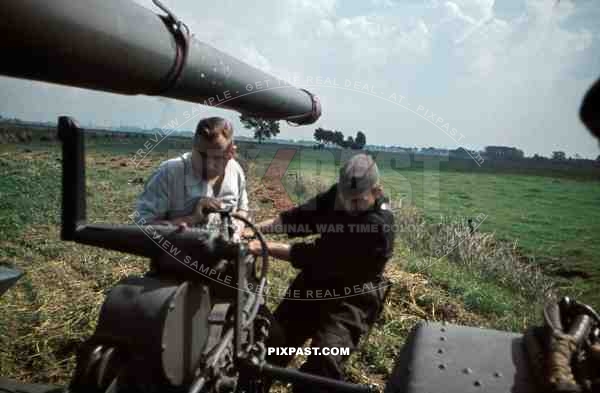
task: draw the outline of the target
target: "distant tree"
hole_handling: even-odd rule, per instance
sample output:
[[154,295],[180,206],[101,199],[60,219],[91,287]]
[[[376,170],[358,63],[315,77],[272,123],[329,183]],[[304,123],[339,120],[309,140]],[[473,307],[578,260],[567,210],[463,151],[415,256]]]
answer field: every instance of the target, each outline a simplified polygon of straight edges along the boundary
[[328,144],[326,145],[334,144],[334,133],[333,131],[321,128],[317,128],[314,133],[313,135],[315,140],[320,143],[323,144]]
[[320,128],[315,129],[313,136],[316,141],[320,143],[323,143],[325,140],[325,130],[324,129],[319,127]]
[[365,134],[361,131],[358,131],[356,136],[355,141],[356,149],[363,149],[366,144],[366,138]]
[[555,160],[565,160],[566,158],[566,153],[563,151],[553,151],[552,154],[552,159]]
[[600,162],[600,155],[598,155],[596,159],[596,161]]
[[346,140],[343,142],[341,147],[355,149],[355,144],[354,139],[352,136],[348,136]]
[[334,132],[330,130],[324,130],[324,137],[323,141],[327,144],[332,145],[330,144],[334,144]]
[[260,118],[255,118],[250,116],[240,115],[240,120],[245,128],[249,129],[254,131],[254,138],[259,140],[259,143],[262,143],[263,139],[273,137],[280,133],[279,121],[273,120],[268,120]]
[[335,130],[333,134],[333,143],[341,147],[344,147],[344,137],[343,132]]
[[313,136],[315,140],[321,144],[335,145],[344,148],[358,149],[362,149],[366,144],[366,137],[364,133],[358,130],[356,137],[349,136],[345,138],[343,133],[340,131],[334,131],[328,130],[321,128],[317,128],[314,132]]

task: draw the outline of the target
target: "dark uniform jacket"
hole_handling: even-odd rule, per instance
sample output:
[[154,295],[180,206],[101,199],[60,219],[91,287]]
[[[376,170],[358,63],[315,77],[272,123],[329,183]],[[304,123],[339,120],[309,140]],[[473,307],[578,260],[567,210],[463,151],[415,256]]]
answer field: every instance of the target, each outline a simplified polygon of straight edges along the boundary
[[321,235],[313,241],[293,244],[291,250],[291,262],[294,267],[302,269],[305,282],[328,287],[336,286],[345,287],[381,279],[385,264],[392,254],[394,239],[394,221],[392,212],[387,209],[384,198],[378,199],[372,209],[355,215],[348,214],[337,204],[337,184],[327,191],[318,195],[302,205],[281,214],[283,228],[289,237],[306,236],[313,234]]
[[[392,213],[386,209],[383,199],[378,200],[372,209],[357,215],[351,215],[336,206],[337,186],[333,186],[327,191],[318,195],[303,205],[280,214],[287,236],[294,237],[319,234],[313,242],[294,243],[291,248],[291,262],[293,266],[302,270],[291,285],[289,290],[275,311],[267,347],[300,347],[310,338],[314,347],[341,347],[355,351],[361,337],[368,332],[382,310],[385,294],[389,286],[382,277],[385,264],[392,254],[394,237],[394,222]],[[300,371],[340,380],[344,378],[343,363],[348,355],[324,356],[310,354]],[[269,363],[283,367],[288,366],[293,355],[271,356],[266,357]],[[309,385],[296,384],[293,392],[324,392],[328,390]],[[312,299],[321,301],[305,301]]]

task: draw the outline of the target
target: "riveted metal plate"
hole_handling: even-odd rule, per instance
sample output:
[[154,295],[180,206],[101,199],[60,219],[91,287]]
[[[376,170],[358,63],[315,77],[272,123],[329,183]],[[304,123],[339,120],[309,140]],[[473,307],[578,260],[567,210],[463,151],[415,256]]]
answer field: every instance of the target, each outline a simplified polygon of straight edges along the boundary
[[421,323],[413,331],[407,340],[397,361],[392,376],[385,387],[385,393],[464,393],[475,392],[498,393],[520,393],[536,391],[532,376],[529,371],[521,334],[440,323]]

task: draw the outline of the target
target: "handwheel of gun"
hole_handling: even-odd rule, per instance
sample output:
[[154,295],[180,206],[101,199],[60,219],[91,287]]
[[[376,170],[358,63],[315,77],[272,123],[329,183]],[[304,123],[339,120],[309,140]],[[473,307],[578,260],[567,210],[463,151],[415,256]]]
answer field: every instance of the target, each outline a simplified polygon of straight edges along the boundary
[[254,274],[257,281],[264,279],[266,280],[269,264],[268,255],[268,251],[265,238],[263,234],[259,231],[257,229],[253,223],[246,218],[233,212],[232,217],[241,221],[253,230],[254,235],[251,239],[256,238],[261,243],[262,251],[262,263],[259,275],[256,266],[256,258],[253,264],[254,270]]

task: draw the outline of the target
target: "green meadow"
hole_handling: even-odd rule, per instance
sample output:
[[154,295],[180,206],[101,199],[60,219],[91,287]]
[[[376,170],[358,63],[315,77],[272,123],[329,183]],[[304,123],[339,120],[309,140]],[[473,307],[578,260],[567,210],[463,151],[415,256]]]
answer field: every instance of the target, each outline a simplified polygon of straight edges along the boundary
[[[538,175],[511,173],[505,171],[494,173],[472,165],[473,169],[462,171],[447,168],[447,160],[434,158],[427,161],[412,161],[408,155],[383,152],[372,152],[380,170],[383,184],[395,210],[412,206],[421,210],[431,223],[472,220],[478,231],[494,233],[497,239],[512,244],[526,261],[541,266],[546,273],[556,277],[559,287],[600,307],[600,267],[600,181],[573,176],[555,176],[542,172]],[[285,183],[291,196],[295,194],[294,183],[301,179],[316,179],[322,188],[334,183],[340,164],[351,151],[340,152],[320,151],[305,147],[297,151],[286,172]],[[250,149],[248,157],[258,163],[257,175],[263,174],[276,155],[277,150],[286,148],[273,145]]]
[[[482,170],[475,165],[463,170],[449,169],[447,165],[434,160],[413,162],[408,155],[373,152],[379,164],[382,181],[402,230],[397,234],[395,254],[386,271],[394,284],[382,317],[356,354],[352,356],[347,371],[352,381],[381,383],[387,378],[399,349],[411,328],[420,320],[443,320],[455,323],[517,331],[538,323],[543,296],[551,285],[555,294],[568,294],[600,308],[600,268],[596,262],[600,254],[600,182],[545,174],[536,175]],[[143,273],[148,262],[138,257],[60,241],[60,198],[61,152],[57,143],[20,144],[0,146],[0,264],[24,270],[25,276],[0,299],[0,361],[0,375],[27,381],[65,383],[73,371],[76,347],[92,334],[106,290],[128,275]],[[184,146],[167,142],[157,146],[143,161],[134,164],[135,153],[143,144],[143,140],[105,144],[89,139],[86,158],[88,221],[126,223],[145,181],[160,162],[186,150]],[[293,148],[297,149],[290,161],[276,163],[278,168],[288,168],[279,175],[290,198],[297,203],[332,185],[347,152]],[[257,218],[275,215],[273,208],[252,197],[264,190],[264,176],[279,151],[290,146],[239,144],[239,158],[247,170],[251,203]],[[289,265],[276,261],[270,279],[274,287],[285,287],[296,272]],[[441,256],[436,252],[458,238],[461,243]],[[468,219],[472,220],[475,232],[469,236]],[[271,298],[268,305],[277,306]]]

